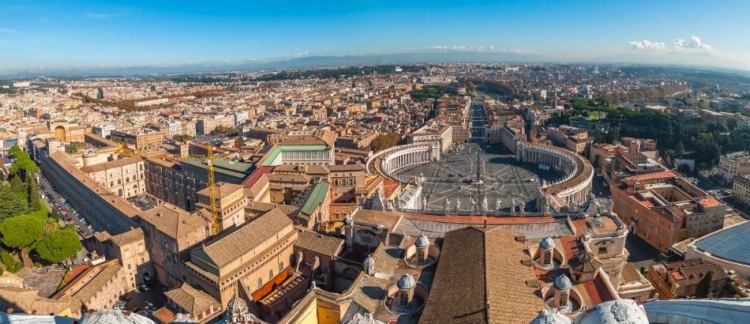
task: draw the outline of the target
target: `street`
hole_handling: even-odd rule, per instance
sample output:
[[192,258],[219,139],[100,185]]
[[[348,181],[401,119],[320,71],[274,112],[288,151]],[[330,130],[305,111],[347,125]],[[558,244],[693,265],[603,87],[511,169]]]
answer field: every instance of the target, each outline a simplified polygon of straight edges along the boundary
[[77,213],[51,185],[42,175],[39,182],[39,187],[44,199],[50,210],[57,209],[60,215],[60,219],[66,223],[75,223],[78,232],[83,238],[93,235],[93,230],[88,225],[81,215]]

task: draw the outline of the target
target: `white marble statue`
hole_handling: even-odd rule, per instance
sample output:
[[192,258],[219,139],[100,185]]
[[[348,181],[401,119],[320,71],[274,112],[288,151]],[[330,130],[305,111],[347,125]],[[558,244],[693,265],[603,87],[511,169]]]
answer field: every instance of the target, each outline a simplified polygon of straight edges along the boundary
[[459,199],[457,197],[456,199],[455,210],[456,212],[460,211],[460,206],[461,204]]
[[426,210],[427,208],[427,198],[424,196],[422,196],[422,206],[421,206],[423,210]]
[[487,211],[488,210],[487,199],[488,198],[484,197],[482,199],[482,209],[483,211]]
[[519,213],[522,214],[525,212],[525,204],[524,202],[520,202],[518,206],[519,208]]
[[447,213],[450,209],[450,202],[448,198],[445,198],[444,203],[444,212]]
[[495,201],[495,210],[500,210],[501,208],[501,202],[500,198],[496,198]]

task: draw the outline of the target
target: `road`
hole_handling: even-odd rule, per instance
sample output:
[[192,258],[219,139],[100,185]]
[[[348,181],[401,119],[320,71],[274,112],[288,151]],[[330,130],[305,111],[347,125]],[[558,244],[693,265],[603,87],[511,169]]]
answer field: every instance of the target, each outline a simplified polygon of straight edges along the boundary
[[40,187],[41,194],[45,196],[45,201],[51,211],[55,207],[60,215],[61,219],[67,223],[74,223],[78,229],[78,233],[83,237],[87,237],[93,235],[93,231],[92,230],[81,216],[71,207],[66,203],[64,199],[43,176],[40,179]]

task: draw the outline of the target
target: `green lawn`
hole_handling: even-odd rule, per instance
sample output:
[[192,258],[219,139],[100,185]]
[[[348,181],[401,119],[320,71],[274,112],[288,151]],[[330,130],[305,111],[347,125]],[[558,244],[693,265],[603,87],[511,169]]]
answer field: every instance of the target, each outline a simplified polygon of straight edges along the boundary
[[26,215],[29,215],[39,219],[42,221],[46,220],[48,217],[48,212],[49,212],[48,208],[46,204],[43,200],[40,199],[40,203],[41,207],[40,210],[32,212]]

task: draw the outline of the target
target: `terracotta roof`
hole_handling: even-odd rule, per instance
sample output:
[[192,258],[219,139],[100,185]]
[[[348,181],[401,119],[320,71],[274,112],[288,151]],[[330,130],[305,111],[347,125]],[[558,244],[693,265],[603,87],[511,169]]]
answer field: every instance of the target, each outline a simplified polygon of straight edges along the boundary
[[168,203],[162,205],[143,212],[140,215],[141,219],[151,224],[164,234],[174,239],[179,239],[201,228],[205,228],[208,224],[204,219],[196,214],[189,214],[188,212]]
[[709,271],[713,271],[713,276],[712,280],[716,281],[727,278],[727,276],[722,267],[713,263],[705,261],[701,259],[692,259],[690,260],[686,260],[669,263],[665,263],[665,265],[674,278],[679,281],[684,280],[680,285],[696,285]]
[[122,167],[128,165],[137,163],[143,161],[143,157],[137,155],[109,162],[97,164],[83,167],[79,170],[84,173],[90,173],[107,170],[109,169]]
[[344,240],[341,239],[323,235],[305,230],[299,228],[298,233],[298,239],[294,246],[304,249],[321,254],[322,255],[333,257],[337,256],[344,244]]
[[138,227],[124,233],[117,235],[111,237],[111,241],[116,245],[121,246],[138,241],[145,241],[145,236],[142,228]]
[[365,171],[365,166],[360,164],[347,164],[345,165],[332,165],[328,167],[331,173],[332,172],[354,172]]
[[537,282],[531,267],[523,266],[520,261],[530,258],[525,253],[523,244],[515,240],[515,233],[499,227],[487,230],[474,227],[469,227],[446,233],[440,258],[427,302],[420,318],[420,323],[518,323],[520,319],[530,319],[537,315],[538,311],[545,308],[543,300],[535,295],[537,288],[527,285],[526,280]]
[[7,287],[0,287],[0,298],[5,303],[14,305],[15,311],[30,314],[34,312],[38,314],[57,314],[63,311],[69,307],[69,303],[53,299],[40,297],[37,290],[9,286]]
[[165,296],[171,300],[181,308],[195,317],[198,314],[210,309],[211,305],[215,305],[215,311],[219,310],[220,306],[218,301],[217,301],[209,295],[192,287],[185,282],[181,287],[165,292]]
[[246,211],[254,211],[264,213],[276,208],[280,210],[289,216],[291,216],[299,212],[300,207],[293,205],[287,205],[270,203],[260,202],[255,202],[245,208]]
[[[92,306],[86,304],[94,295],[100,293],[103,287],[113,280],[122,267],[119,259],[114,259],[98,265],[87,270],[76,279],[54,295],[53,298],[64,301],[68,301],[72,310],[79,310],[83,305]],[[91,272],[98,272],[91,279],[79,286],[80,282],[89,277],[85,274]]]
[[[243,189],[243,185],[235,184],[220,182],[215,184],[216,189],[216,194],[218,199],[222,199],[238,191]],[[210,188],[206,187],[198,192],[199,195],[210,196]]]
[[266,176],[270,182],[283,182],[304,183],[309,183],[310,179],[308,176],[299,174],[270,174]]
[[292,225],[292,220],[285,213],[278,209],[274,209],[257,218],[253,221],[245,224],[235,231],[211,243],[198,248],[191,251],[191,256],[202,260],[219,268],[244,255],[266,240],[277,235],[284,227]]

